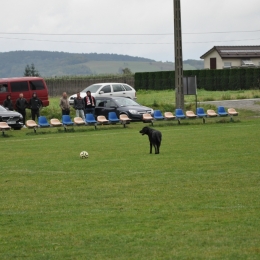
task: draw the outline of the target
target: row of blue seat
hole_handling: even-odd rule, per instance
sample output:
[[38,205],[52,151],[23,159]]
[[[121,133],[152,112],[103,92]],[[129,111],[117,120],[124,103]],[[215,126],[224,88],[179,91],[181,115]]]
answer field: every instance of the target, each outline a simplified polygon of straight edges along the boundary
[[205,118],[214,117],[218,116],[223,117],[230,116],[231,118],[231,120],[233,120],[232,117],[238,115],[238,112],[234,111],[236,110],[232,108],[228,109],[228,113],[223,106],[219,106],[217,109],[217,113],[213,110],[207,110],[207,113],[205,113],[204,109],[201,107],[197,108],[196,113],[196,114],[192,111],[186,111],[186,116],[184,113],[182,109],[176,109],[175,111],[175,115],[172,114],[172,112],[168,118],[169,111],[168,113],[167,111],[163,117],[161,110],[155,110],[154,112],[153,119],[156,120],[163,120],[176,119],[180,122],[179,120],[181,119],[190,118],[202,118],[204,123],[205,123]]
[[[109,112],[108,115],[108,121],[113,124],[114,123],[119,123],[120,121],[120,120],[117,116],[115,112]],[[96,124],[98,123],[95,118],[93,114],[86,114],[85,116],[85,120],[87,124]],[[62,117],[62,121],[63,125],[73,125],[74,123],[71,119],[69,115],[63,115]]]
[[[64,115],[62,116],[62,120],[59,124],[59,120],[55,119],[54,120],[58,121],[58,123],[54,125],[55,124],[50,124],[45,116],[40,116],[38,119],[38,125],[36,126],[43,127],[57,126],[61,126],[63,125],[66,130],[67,125],[68,126],[71,126],[76,125],[78,124],[74,121],[74,123],[69,115]],[[88,125],[94,125],[96,129],[97,122],[93,114],[86,114],[85,117],[85,121],[82,120],[78,125],[83,124],[81,123]],[[108,123],[115,124],[120,122],[121,120],[117,116],[115,112],[109,112],[108,117]]]
[[[202,118],[205,124],[205,118],[209,117],[222,116],[226,116],[230,115],[231,117],[238,114],[234,109],[231,111],[226,112],[225,107],[219,106],[216,114],[215,110],[207,110],[207,114],[202,107],[197,108],[195,115],[193,111],[186,111],[186,116],[182,109],[175,109],[175,116],[170,112],[165,112],[164,117],[160,110],[155,110],[152,118],[151,114],[146,114],[150,117],[146,118],[144,114],[143,119],[144,122],[151,122],[153,125],[153,120],[170,120],[177,119],[179,124],[181,119],[190,118]],[[67,126],[87,124],[85,125],[94,125],[96,130],[97,123],[103,124],[103,121],[96,121],[96,120],[93,114],[85,114],[85,122],[83,119],[79,118],[82,121],[77,122],[75,117],[74,119],[74,123],[69,115],[63,115],[61,123],[58,119],[51,119],[51,125],[45,116],[40,116],[38,119],[38,125],[34,121],[32,127],[28,124],[26,125],[30,128],[34,128],[35,132],[38,126],[43,127],[58,126],[62,126],[63,124],[65,131]],[[118,118],[115,112],[108,112],[108,120],[106,120],[106,123],[115,124],[121,122],[125,125],[130,119],[127,117],[128,120]],[[56,120],[56,123],[52,123],[52,120]],[[31,121],[33,120],[28,120]]]

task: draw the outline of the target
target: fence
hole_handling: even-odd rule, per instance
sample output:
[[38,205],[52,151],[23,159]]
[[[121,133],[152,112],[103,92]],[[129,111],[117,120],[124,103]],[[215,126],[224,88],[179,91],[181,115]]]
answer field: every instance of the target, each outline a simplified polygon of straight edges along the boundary
[[[175,89],[175,71],[163,71],[161,72],[153,72],[135,73],[135,75],[118,76],[98,77],[91,78],[87,77],[63,78],[57,78],[45,79],[47,84],[50,96],[60,96],[63,92],[67,92],[68,96],[84,89],[90,85],[95,83],[106,82],[113,82],[129,84],[137,90],[141,89],[148,90],[156,90]],[[183,72],[184,76],[197,76],[197,88],[213,91],[220,90],[233,90],[260,89],[260,68],[241,68],[239,69],[209,70],[187,70]]]
[[[183,71],[183,76],[197,76],[197,84],[198,88],[212,91],[221,90],[233,90],[260,89],[260,68],[241,68],[239,69],[210,70],[189,70]],[[137,90],[141,89],[150,90],[154,90],[175,89],[175,71],[165,71],[163,72],[157,72],[135,73],[135,89]]]
[[49,94],[49,96],[58,96],[62,95],[63,92],[67,92],[68,95],[74,94],[79,91],[81,91],[92,84],[99,83],[108,82],[125,83],[130,85],[134,87],[134,76],[130,75],[129,76],[128,75],[126,76],[110,77],[106,77],[84,78],[77,77],[73,78],[49,78],[45,79],[48,88]]

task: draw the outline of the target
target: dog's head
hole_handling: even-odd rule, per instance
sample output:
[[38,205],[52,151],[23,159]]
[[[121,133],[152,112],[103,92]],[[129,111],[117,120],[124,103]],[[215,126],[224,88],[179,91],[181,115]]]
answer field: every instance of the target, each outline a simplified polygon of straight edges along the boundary
[[143,127],[143,129],[138,132],[141,133],[143,135],[148,134],[149,130],[149,128],[147,127]]

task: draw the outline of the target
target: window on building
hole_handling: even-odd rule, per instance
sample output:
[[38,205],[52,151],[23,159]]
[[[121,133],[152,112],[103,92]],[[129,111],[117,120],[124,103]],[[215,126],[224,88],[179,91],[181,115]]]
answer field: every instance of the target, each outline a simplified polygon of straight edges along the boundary
[[249,59],[245,60],[242,60],[241,63],[242,66],[255,66],[255,64]]
[[231,68],[232,67],[232,63],[230,62],[224,62],[224,68]]

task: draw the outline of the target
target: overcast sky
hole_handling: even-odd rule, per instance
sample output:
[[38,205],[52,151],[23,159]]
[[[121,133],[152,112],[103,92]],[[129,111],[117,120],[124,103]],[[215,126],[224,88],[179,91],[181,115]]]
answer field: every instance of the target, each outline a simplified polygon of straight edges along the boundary
[[[74,53],[112,53],[143,57],[153,59],[157,61],[174,61],[174,51],[173,0],[38,0],[0,0],[1,11],[0,36],[0,52],[6,52],[18,50],[35,50],[60,51]],[[259,23],[260,11],[260,0],[181,0],[183,44],[183,59],[197,59],[215,45],[260,45],[260,27]]]

